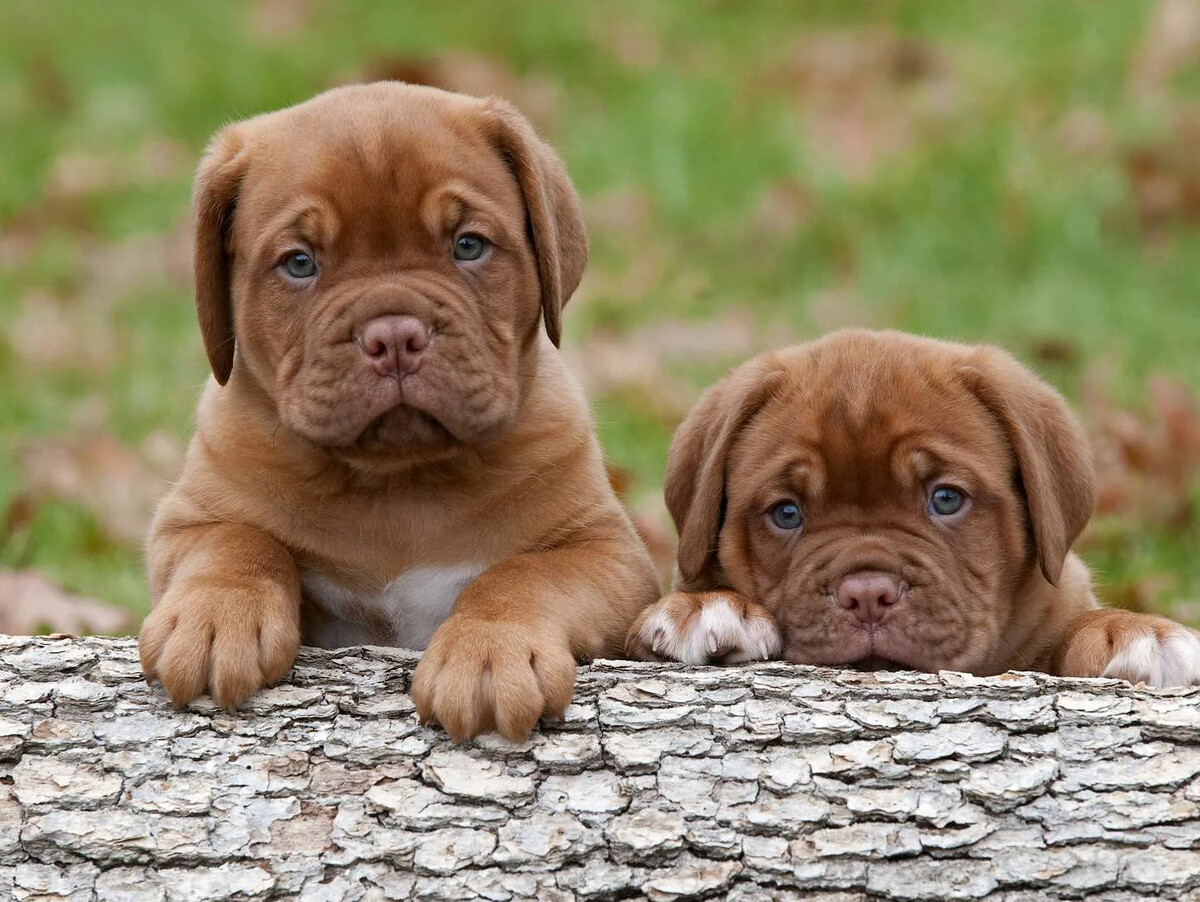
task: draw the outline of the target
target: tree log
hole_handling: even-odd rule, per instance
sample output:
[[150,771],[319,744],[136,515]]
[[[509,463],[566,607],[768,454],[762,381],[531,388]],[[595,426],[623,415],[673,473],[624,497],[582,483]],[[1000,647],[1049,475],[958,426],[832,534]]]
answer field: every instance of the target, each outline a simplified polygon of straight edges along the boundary
[[859,673],[772,663],[746,667],[702,668],[603,661],[581,668],[574,702],[561,722],[546,724],[522,745],[487,737],[462,745],[419,723],[407,692],[417,655],[398,649],[305,650],[284,684],[258,694],[236,715],[203,701],[183,712],[172,711],[160,688],[145,685],[132,640],[0,637],[0,898],[89,900],[628,899],[1006,900],[1200,898],[1200,698],[1195,691],[1144,691],[1113,680],[1067,680],[1020,672],[986,679],[955,673]]

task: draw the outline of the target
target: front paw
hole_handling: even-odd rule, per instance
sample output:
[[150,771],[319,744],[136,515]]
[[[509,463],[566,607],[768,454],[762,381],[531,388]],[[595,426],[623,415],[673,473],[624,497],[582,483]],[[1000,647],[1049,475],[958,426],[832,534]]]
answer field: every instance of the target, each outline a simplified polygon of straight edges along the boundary
[[675,592],[643,610],[629,631],[625,650],[629,657],[642,660],[672,660],[690,664],[731,663],[770,659],[778,656],[782,647],[781,636],[775,620],[765,608],[730,590],[693,593]]
[[146,681],[159,680],[177,708],[181,708],[206,692],[220,705],[232,711],[254,692],[281,679],[294,662],[300,643],[298,604],[283,590],[261,589],[240,591],[225,585],[199,586],[194,585],[167,592],[146,618],[139,635],[139,650]]
[[1061,670],[1063,675],[1109,677],[1154,687],[1175,687],[1200,685],[1200,634],[1166,618],[1124,611],[1107,610],[1090,612],[1069,639]]
[[494,730],[511,740],[523,740],[542,716],[560,717],[572,698],[576,666],[565,635],[544,625],[486,620],[459,615],[451,617],[436,631],[414,674],[412,695],[422,722],[438,721],[456,741]]

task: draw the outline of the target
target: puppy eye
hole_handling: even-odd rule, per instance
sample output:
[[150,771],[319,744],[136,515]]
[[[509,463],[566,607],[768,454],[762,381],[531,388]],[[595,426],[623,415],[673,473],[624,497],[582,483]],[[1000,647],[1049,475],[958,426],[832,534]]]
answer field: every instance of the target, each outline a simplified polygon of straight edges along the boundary
[[307,280],[316,276],[318,271],[316,260],[312,255],[304,252],[294,252],[287,255],[282,261],[281,265],[285,273],[290,277],[297,280]]
[[963,492],[951,486],[942,485],[935,488],[930,498],[929,507],[930,513],[936,516],[950,516],[960,511],[965,503],[965,496]]
[[799,505],[793,501],[784,501],[773,506],[769,512],[770,521],[778,528],[787,531],[796,530],[803,526],[804,518]]
[[479,235],[472,233],[467,233],[458,237],[455,242],[453,256],[456,261],[473,261],[479,259],[484,253],[488,245],[488,240]]

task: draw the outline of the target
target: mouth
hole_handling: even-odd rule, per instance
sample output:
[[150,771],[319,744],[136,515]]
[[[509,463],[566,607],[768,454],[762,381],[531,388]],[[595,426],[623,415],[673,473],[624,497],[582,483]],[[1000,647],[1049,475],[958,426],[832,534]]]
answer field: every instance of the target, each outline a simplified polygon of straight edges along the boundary
[[908,664],[875,655],[872,655],[855,661],[845,663],[846,668],[863,672],[886,671],[906,671],[918,669]]
[[793,663],[825,666],[866,672],[881,671],[909,671],[930,672],[941,668],[933,666],[920,648],[880,630],[855,629],[848,634],[844,633],[831,641],[831,637],[812,645],[808,642],[789,643],[785,633],[785,658]]
[[456,437],[434,416],[426,411],[401,403],[385,412],[370,423],[359,436],[354,445],[356,449],[369,452],[413,446],[442,447],[458,443]]

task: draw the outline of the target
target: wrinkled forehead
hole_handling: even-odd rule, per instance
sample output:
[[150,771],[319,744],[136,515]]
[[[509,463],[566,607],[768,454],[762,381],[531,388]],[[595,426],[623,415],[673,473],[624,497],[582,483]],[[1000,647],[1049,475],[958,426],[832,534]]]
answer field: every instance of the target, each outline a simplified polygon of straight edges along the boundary
[[1007,487],[1012,456],[1002,428],[981,402],[950,372],[934,372],[911,365],[911,361],[896,361],[895,365],[867,368],[850,366],[805,371],[784,391],[771,398],[746,428],[731,457],[731,470],[754,473],[758,480],[788,477],[798,478],[827,495],[848,494],[861,501],[938,476],[957,475],[997,492]]
[[523,207],[516,179],[482,127],[480,112],[463,102],[444,106],[386,96],[338,102],[311,102],[249,122],[249,160],[238,202],[238,219],[243,226],[257,231],[288,213],[322,219],[336,231],[411,229],[413,221],[425,221],[433,229],[459,208],[483,209],[489,216],[507,219],[523,217]]

